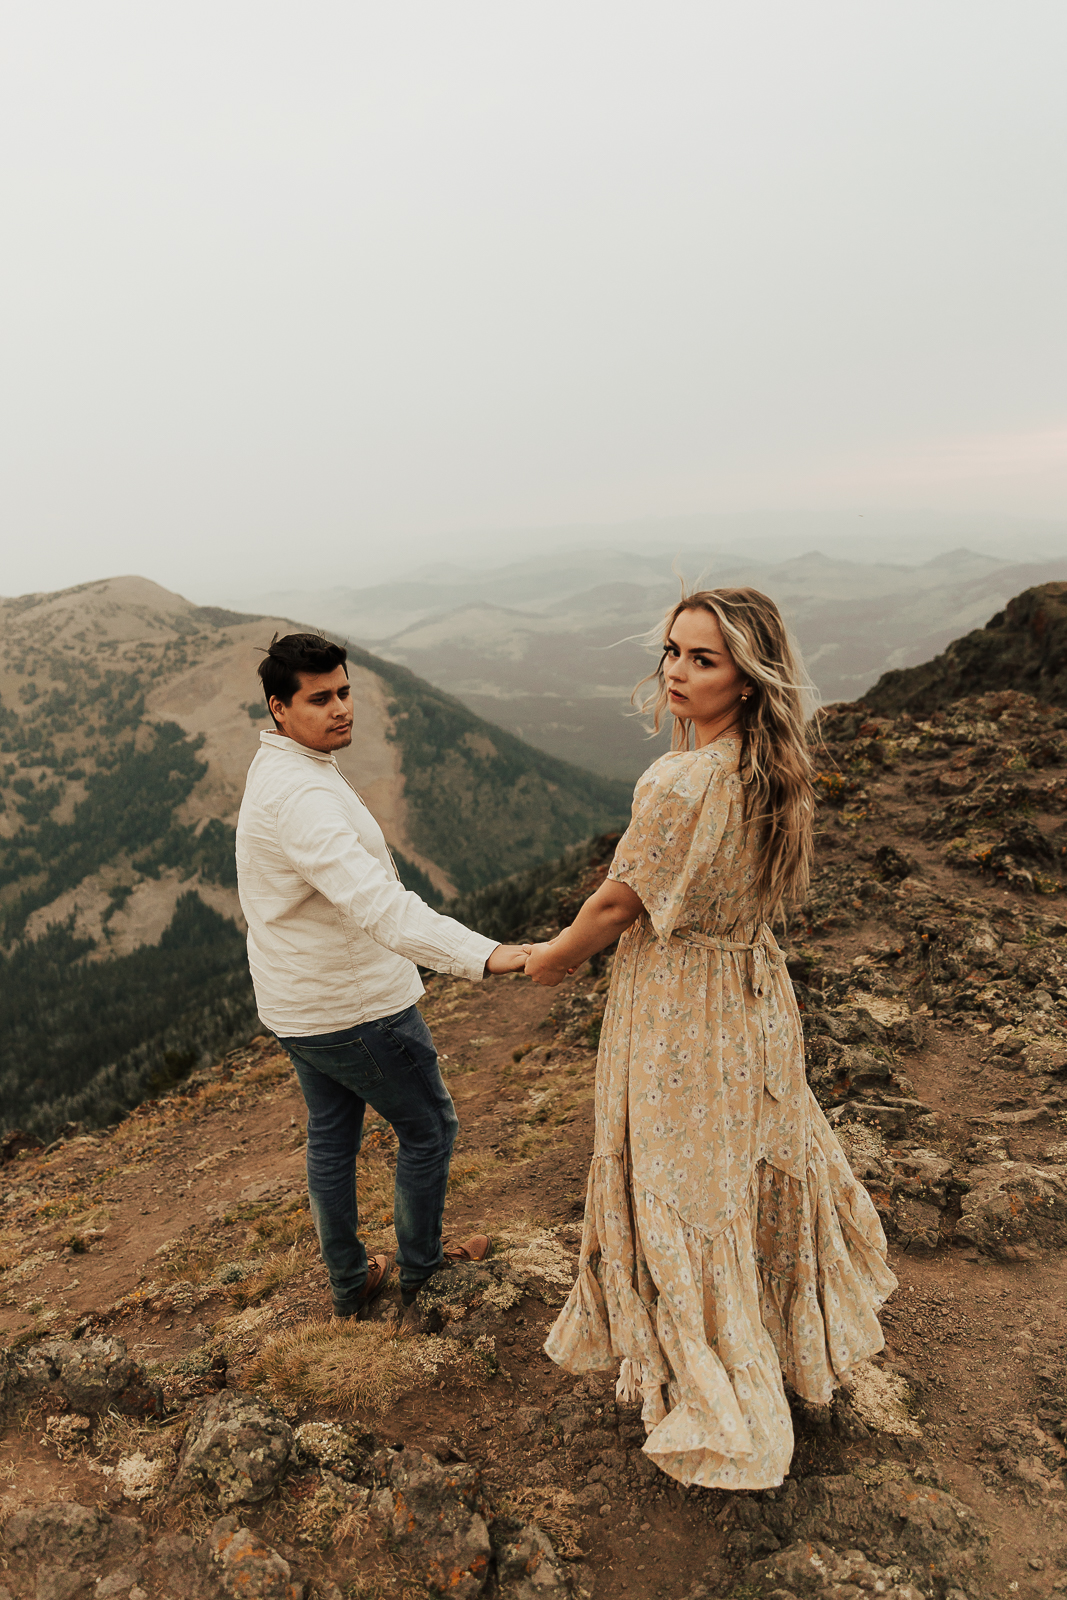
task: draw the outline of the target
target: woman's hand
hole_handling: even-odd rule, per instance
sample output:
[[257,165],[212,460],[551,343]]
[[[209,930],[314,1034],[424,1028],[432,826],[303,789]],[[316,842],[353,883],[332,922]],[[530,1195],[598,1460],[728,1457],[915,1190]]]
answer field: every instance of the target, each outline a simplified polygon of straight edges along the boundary
[[558,985],[575,968],[560,964],[559,958],[554,956],[553,947],[556,941],[551,941],[526,947],[529,952],[525,965],[525,974],[536,984],[550,987]]
[[526,951],[524,947],[500,944],[490,954],[485,966],[485,973],[490,974],[499,974],[522,971],[526,960]]

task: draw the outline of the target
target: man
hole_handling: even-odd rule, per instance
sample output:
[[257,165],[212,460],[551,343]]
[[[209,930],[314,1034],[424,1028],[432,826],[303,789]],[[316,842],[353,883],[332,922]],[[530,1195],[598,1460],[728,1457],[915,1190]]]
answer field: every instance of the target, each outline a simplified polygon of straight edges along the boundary
[[418,1327],[417,1290],[449,1258],[482,1258],[490,1242],[483,1234],[447,1252],[441,1244],[445,1191],[458,1120],[440,1072],[432,1037],[415,1004],[424,991],[414,962],[469,979],[523,968],[525,952],[492,941],[437,913],[401,885],[379,825],[338,770],[333,754],[351,743],[353,716],[345,650],[317,635],[297,634],[274,640],[258,669],[275,730],[260,734],[260,748],[250,768],[237,828],[238,886],[248,929],[248,953],[260,1017],[291,1056],[308,1109],[307,1173],[311,1210],[338,1317],[365,1317],[392,1270],[384,1254],[370,1262],[357,1232],[356,1161],[367,1103],[393,1126],[398,1142],[394,1211],[401,1296],[400,1331]]

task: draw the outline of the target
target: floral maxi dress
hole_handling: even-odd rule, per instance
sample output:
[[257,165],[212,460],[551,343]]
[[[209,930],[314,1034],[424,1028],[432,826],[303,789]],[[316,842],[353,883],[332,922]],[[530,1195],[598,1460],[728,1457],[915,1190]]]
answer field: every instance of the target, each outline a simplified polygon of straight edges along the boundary
[[825,1403],[855,1363],[884,1347],[876,1311],[895,1287],[880,1221],[806,1084],[800,1018],[783,959],[768,927],[757,922],[756,843],[745,831],[738,740],[726,737],[695,752],[670,753],[653,764],[636,788],[631,824],[620,842],[609,875],[637,892],[646,910],[623,936],[615,957],[598,1058],[594,1144],[577,1281],[544,1346],[551,1359],[572,1372],[619,1369],[618,1396],[643,1401],[647,1454],[669,1475],[687,1484],[753,1490],[781,1484],[792,1457],[793,1435],[782,1375],[805,1400]]

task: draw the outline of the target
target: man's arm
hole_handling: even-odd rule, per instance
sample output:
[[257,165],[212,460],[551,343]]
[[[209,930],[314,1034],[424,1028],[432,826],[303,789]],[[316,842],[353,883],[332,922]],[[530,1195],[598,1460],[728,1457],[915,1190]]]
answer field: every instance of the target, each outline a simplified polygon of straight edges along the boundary
[[382,946],[426,967],[477,980],[487,973],[521,970],[526,958],[520,947],[501,945],[432,910],[416,893],[407,890],[361,842],[336,794],[326,787],[303,787],[278,809],[277,843],[301,877]]

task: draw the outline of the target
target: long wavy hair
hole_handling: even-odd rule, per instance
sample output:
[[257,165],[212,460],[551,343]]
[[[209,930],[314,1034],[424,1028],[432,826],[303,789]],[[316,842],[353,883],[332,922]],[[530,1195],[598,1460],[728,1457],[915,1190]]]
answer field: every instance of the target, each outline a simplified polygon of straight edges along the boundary
[[[759,832],[759,866],[755,888],[766,919],[770,919],[801,898],[808,882],[813,848],[814,795],[813,766],[805,727],[816,696],[799,654],[792,645],[777,607],[769,597],[752,588],[726,588],[686,593],[666,615],[662,630],[663,652],[657,669],[636,686],[631,700],[644,713],[652,712],[653,731],[658,731],[669,705],[664,670],[666,644],[676,619],[685,611],[702,610],[716,617],[728,651],[752,692],[739,706],[741,745],[740,774],[745,790],[745,821]],[[693,731],[690,719],[675,717],[671,749],[689,750]],[[649,695],[640,695],[647,684],[653,686]]]

